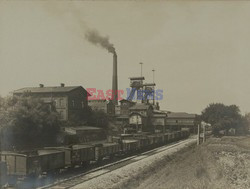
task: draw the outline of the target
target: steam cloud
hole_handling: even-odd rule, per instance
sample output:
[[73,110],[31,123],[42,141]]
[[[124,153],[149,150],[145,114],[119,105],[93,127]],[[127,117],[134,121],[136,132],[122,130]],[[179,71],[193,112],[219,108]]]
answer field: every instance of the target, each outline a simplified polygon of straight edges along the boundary
[[96,30],[89,30],[85,32],[85,38],[90,42],[93,44],[101,47],[108,50],[108,52],[115,54],[115,49],[113,44],[109,42],[109,37],[107,36],[105,37],[100,35],[98,31]]

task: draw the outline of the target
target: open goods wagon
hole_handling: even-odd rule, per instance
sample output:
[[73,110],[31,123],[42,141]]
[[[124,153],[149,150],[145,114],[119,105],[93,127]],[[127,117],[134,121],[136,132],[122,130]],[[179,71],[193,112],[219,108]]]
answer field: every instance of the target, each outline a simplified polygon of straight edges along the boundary
[[95,147],[95,159],[97,160],[101,160],[105,157],[113,157],[114,155],[119,153],[121,149],[120,146],[120,144],[116,143],[103,143],[101,144],[97,144]]
[[61,151],[63,152],[65,157],[64,156],[65,163],[64,161],[65,168],[73,167],[77,165],[83,165],[88,164],[91,160],[95,160],[95,147],[92,145],[80,144],[76,144],[78,145],[73,145],[69,147],[46,147],[43,149],[52,150],[56,150]]
[[129,153],[134,152],[140,148],[140,144],[139,140],[128,139],[124,139],[123,141],[122,139],[122,152],[125,153]]
[[78,165],[83,164],[81,165],[88,164],[90,161],[95,160],[95,147],[93,145],[89,145],[80,144],[76,145],[73,145],[72,148],[72,154],[71,159],[72,165]]

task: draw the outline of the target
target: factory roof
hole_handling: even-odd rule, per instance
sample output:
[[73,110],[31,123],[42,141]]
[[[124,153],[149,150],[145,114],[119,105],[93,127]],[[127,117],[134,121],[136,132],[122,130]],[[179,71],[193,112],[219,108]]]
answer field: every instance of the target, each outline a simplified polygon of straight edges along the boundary
[[167,114],[153,114],[153,117],[156,117],[154,118],[159,117],[167,117]]
[[90,102],[109,102],[105,99],[89,99],[91,100],[87,100]]
[[135,104],[137,102],[130,101],[132,100],[123,99],[119,101],[122,102],[127,102]]
[[129,108],[131,110],[146,110],[150,108],[151,107],[153,106],[147,104],[137,103],[137,104]]
[[62,93],[69,92],[78,88],[83,88],[85,90],[82,86],[56,86],[54,87],[29,87],[23,88],[16,90],[13,92],[15,94],[28,92],[26,93]]
[[100,130],[103,128],[88,126],[78,126],[74,127],[65,127],[65,129],[68,128],[74,130],[80,131],[89,130]]
[[195,118],[196,116],[196,114],[191,114],[184,112],[172,112],[168,113],[168,118]]
[[153,112],[156,114],[162,114],[167,115],[167,112],[159,110],[154,109]]

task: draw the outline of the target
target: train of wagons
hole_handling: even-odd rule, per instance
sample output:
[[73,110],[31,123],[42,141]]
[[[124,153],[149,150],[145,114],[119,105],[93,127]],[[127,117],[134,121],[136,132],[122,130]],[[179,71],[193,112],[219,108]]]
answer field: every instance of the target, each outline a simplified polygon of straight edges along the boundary
[[1,177],[0,184],[3,185],[6,183],[8,178],[13,178],[20,179],[47,174],[53,174],[66,169],[82,166],[86,166],[90,163],[102,162],[105,159],[114,157],[127,155],[151,149],[189,137],[189,130],[182,130],[180,131],[175,131],[170,133],[146,134],[122,134],[118,136],[114,136],[109,138],[108,142],[93,144],[80,144],[67,146],[47,147],[31,152],[22,152],[22,153],[2,151],[0,155],[1,159],[0,170],[1,168],[0,177]]

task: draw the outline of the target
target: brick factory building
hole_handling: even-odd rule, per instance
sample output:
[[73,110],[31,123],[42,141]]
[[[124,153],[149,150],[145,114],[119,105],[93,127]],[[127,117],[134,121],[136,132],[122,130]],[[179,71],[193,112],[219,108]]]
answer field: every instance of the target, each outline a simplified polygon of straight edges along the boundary
[[90,94],[81,86],[66,86],[63,84],[59,85],[61,86],[48,87],[44,87],[41,83],[39,87],[29,87],[16,90],[13,92],[13,96],[21,96],[25,94],[29,96],[38,98],[42,99],[45,103],[52,103],[56,106],[56,110],[60,115],[61,120],[66,121],[78,119],[78,118],[83,117],[86,112],[88,106],[88,102],[87,98]]

